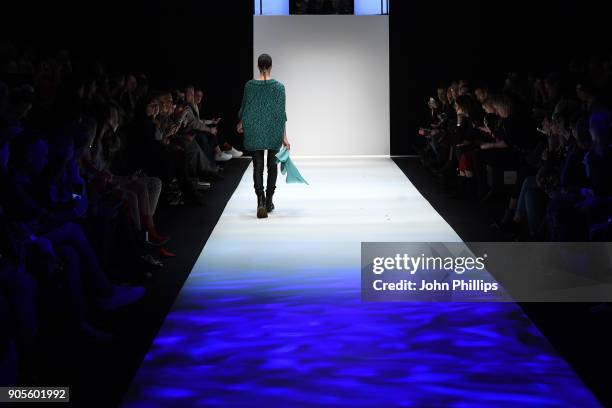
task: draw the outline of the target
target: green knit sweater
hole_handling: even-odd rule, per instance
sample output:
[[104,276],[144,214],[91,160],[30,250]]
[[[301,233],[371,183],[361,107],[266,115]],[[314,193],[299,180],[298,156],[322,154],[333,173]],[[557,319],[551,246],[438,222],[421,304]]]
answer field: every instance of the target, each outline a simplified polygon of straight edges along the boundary
[[286,98],[284,85],[274,79],[266,80],[256,80],[252,79],[245,84],[242,103],[238,115],[243,124],[244,132],[244,148],[250,151],[272,149],[281,149],[287,117],[285,107]]

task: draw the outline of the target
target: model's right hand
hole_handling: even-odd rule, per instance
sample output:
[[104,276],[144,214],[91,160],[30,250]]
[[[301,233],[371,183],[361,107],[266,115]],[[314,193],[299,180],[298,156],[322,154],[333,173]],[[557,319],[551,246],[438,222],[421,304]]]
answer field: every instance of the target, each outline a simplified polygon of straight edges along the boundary
[[244,130],[242,122],[239,122],[236,129],[239,134],[243,134],[244,132]]

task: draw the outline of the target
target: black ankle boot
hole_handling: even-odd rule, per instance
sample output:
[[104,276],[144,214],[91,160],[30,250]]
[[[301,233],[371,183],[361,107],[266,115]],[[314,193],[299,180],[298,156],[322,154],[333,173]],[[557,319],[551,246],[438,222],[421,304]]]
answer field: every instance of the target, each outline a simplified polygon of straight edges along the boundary
[[265,193],[258,193],[257,196],[257,218],[267,218],[266,202],[266,198],[264,194]]
[[275,207],[272,200],[274,192],[272,191],[267,191],[266,194],[266,211],[269,213],[273,211]]

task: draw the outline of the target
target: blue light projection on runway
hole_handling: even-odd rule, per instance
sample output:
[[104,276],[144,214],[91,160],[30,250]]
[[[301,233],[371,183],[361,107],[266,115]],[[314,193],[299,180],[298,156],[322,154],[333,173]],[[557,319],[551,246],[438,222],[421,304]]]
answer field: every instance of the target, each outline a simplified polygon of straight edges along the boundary
[[247,170],[183,288],[124,399],[123,408],[190,407],[345,407],[349,408],[428,407],[599,407],[591,393],[515,303],[363,303],[360,296],[360,242],[457,242],[461,240],[389,158],[374,159],[302,160],[297,165],[311,184],[308,188],[279,183],[275,197],[276,210],[264,222],[255,218],[251,167]]
[[345,279],[349,270],[320,275],[306,283],[303,275],[277,280],[267,274],[254,271],[241,278],[234,273],[224,282],[188,285],[153,345],[126,401],[125,407],[318,407],[411,407],[434,406],[470,407],[522,407],[599,406],[588,391],[517,306],[512,304],[420,303],[362,303],[357,288]]

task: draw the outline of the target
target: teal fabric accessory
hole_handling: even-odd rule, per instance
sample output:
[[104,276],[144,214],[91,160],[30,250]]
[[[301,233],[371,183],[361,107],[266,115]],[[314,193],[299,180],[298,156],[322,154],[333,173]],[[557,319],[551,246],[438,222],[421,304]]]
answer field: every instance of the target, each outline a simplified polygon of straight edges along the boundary
[[309,184],[301,175],[297,168],[290,158],[289,151],[283,146],[276,155],[277,163],[281,163],[281,171],[282,175],[286,175],[286,183],[302,183]]

